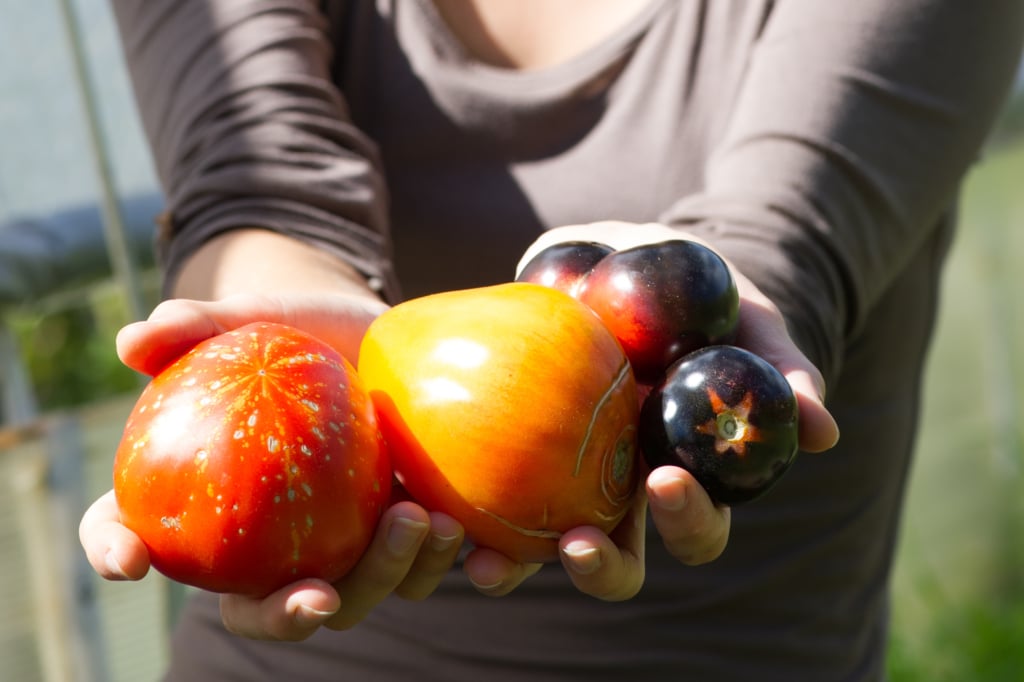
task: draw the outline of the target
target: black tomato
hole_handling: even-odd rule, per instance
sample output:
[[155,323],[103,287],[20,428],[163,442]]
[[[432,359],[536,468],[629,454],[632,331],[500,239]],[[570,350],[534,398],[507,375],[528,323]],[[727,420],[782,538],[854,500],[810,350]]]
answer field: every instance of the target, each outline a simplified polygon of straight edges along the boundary
[[612,252],[613,248],[600,242],[582,241],[571,241],[552,245],[538,252],[523,268],[517,277],[516,281],[535,283],[557,289],[574,296],[580,283],[597,263]]
[[665,242],[616,251],[598,262],[580,285],[578,298],[595,310],[621,343],[639,381],[649,384],[656,382],[676,359],[703,346],[730,342],[738,320],[739,300],[735,282],[725,262],[713,251],[692,241],[670,240]]
[[708,346],[687,355],[670,368],[662,382],[656,386],[644,401],[641,412],[639,437],[645,460],[652,469],[662,465],[680,466],[690,471],[717,504],[736,505],[753,500],[772,487],[791,465],[798,448],[798,414],[796,398],[784,376],[759,356],[734,346]]

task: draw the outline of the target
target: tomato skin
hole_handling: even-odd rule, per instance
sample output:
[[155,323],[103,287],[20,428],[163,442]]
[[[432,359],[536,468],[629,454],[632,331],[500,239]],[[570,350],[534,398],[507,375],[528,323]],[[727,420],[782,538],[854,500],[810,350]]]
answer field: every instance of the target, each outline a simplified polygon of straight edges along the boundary
[[684,467],[694,475],[716,503],[737,506],[755,500],[774,486],[790,467],[798,453],[799,413],[797,399],[785,376],[762,358],[744,349],[726,345],[706,346],[683,357],[669,369],[664,380],[654,388],[643,404],[640,420],[643,455],[651,469],[667,464]]
[[684,240],[670,240],[617,251],[601,259],[581,281],[576,294],[579,299],[594,309],[622,344],[639,381],[648,384],[657,383],[671,364],[684,355],[707,345],[725,343],[732,339],[739,319],[739,300],[737,286],[726,262],[713,251],[695,242]]
[[618,342],[589,308],[562,292],[532,283],[511,283],[477,289],[449,292],[407,301],[382,314],[369,328],[360,349],[359,371],[375,403],[397,476],[417,502],[458,519],[475,545],[493,548],[518,561],[543,562],[556,560],[559,535],[572,528],[590,524],[610,532],[624,515],[636,490],[636,425],[639,408],[634,377]]
[[148,548],[152,565],[171,579],[211,591],[263,596],[297,579],[312,577],[333,581],[343,576],[366,550],[390,494],[391,470],[370,399],[351,365],[330,347],[304,332],[273,323],[255,323],[204,341],[156,376],[144,390],[129,417],[114,462],[114,488],[123,524],[137,534]]
[[542,250],[527,263],[517,277],[515,281],[531,282],[555,288],[577,297],[577,292],[583,281],[596,264],[606,256],[614,252],[612,247],[599,242],[587,241],[571,241],[554,244]]

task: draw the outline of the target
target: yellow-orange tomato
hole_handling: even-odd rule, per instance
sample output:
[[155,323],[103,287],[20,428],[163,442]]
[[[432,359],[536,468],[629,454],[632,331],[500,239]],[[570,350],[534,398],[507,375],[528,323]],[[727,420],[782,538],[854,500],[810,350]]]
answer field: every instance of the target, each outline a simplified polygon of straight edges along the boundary
[[638,402],[634,377],[619,343],[588,307],[561,292],[530,283],[514,283],[443,293],[407,301],[385,312],[368,329],[360,351],[358,371],[374,402],[397,476],[413,497],[428,508],[445,512],[460,521],[475,544],[492,548],[520,561],[553,561],[560,535],[571,528],[590,524],[610,532],[625,514],[636,488]]

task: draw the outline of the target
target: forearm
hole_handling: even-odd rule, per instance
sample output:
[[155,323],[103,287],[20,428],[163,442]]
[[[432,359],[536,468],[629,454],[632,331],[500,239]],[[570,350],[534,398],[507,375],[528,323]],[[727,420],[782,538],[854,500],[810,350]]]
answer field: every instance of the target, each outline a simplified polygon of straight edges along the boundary
[[173,280],[167,283],[166,290],[172,297],[202,300],[218,300],[234,294],[334,293],[379,300],[362,275],[341,259],[302,241],[270,231],[258,229],[241,229],[224,233],[210,240],[196,250],[186,259]]
[[[340,270],[353,282],[364,280],[394,301],[399,296],[390,263],[386,190],[374,143],[349,120],[345,99],[331,80],[331,47],[326,36],[327,25],[318,4],[307,0],[274,0],[264,3],[229,3],[212,0],[190,0],[174,3],[152,3],[141,0],[115,0],[113,4],[140,113],[167,203],[158,240],[160,260],[169,281],[164,295],[206,297],[240,289],[296,287],[308,277],[336,277],[335,258],[349,264]],[[245,238],[245,258],[231,256],[241,245],[236,235],[221,242],[221,236],[251,227],[261,228],[319,248],[322,257],[289,273],[279,252],[271,246],[266,253]],[[286,247],[289,259],[304,252]],[[281,272],[289,274],[279,282],[274,275]],[[349,277],[356,270],[362,278]]]
[[874,308],[912,260],[934,243],[944,217],[953,209],[959,184],[975,159],[1010,84],[1019,60],[1024,18],[1018,3],[1000,2],[984,11],[954,0],[910,0],[898,3],[875,0],[853,3],[819,3],[791,0],[777,3],[752,60],[726,133],[713,152],[701,193],[681,198],[661,219],[709,240],[781,307],[804,349],[830,377],[841,369],[844,345],[860,333]]

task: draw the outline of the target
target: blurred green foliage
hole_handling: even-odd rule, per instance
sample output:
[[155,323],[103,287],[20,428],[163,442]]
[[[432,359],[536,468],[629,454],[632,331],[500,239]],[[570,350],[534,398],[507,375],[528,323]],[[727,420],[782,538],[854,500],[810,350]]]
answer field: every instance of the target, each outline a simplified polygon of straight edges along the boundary
[[70,296],[63,296],[59,303],[46,305],[43,310],[25,309],[7,313],[7,320],[15,334],[35,390],[38,407],[42,412],[71,408],[136,390],[141,384],[141,377],[121,363],[116,354],[114,340],[120,327],[131,321],[123,298],[113,286],[105,285]]
[[[893,622],[889,660],[891,682],[1021,682],[1024,678],[1024,375],[1024,308],[1018,300],[1024,289],[1024,276],[1019,259],[1024,250],[1024,196],[1021,192],[1024,164],[1024,125],[1018,125],[1015,136],[1003,129],[969,178],[961,212],[961,228],[948,264],[943,285],[943,304],[928,367],[917,460],[910,484],[893,584]],[[1024,124],[1024,99],[1018,96],[1014,124]]]

